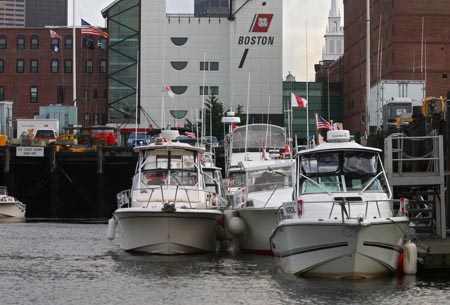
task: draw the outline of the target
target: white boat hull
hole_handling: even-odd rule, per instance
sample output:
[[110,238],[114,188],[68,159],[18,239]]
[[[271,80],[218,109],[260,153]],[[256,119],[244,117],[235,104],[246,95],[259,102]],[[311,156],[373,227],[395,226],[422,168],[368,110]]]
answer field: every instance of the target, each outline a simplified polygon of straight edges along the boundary
[[16,201],[14,202],[0,202],[0,218],[10,217],[19,218],[24,218],[25,216],[26,207],[23,203]]
[[200,253],[205,252],[212,252],[216,250],[216,244],[219,227],[219,222],[222,218],[223,214],[220,210],[210,209],[178,209],[174,212],[165,212],[142,208],[122,208],[115,211],[113,216],[117,221],[120,233],[120,246],[124,250],[166,255]]
[[408,217],[391,217],[393,218],[359,221],[355,219],[346,220],[344,225],[341,220],[321,220],[291,219],[281,221],[270,238],[271,245],[276,261],[285,272],[298,275],[337,278],[370,278],[396,272],[398,256],[402,249],[403,237],[408,225]]
[[239,238],[239,248],[241,252],[266,255],[273,255],[269,242],[270,236],[278,224],[279,220],[279,208],[275,207],[267,208],[257,208],[248,207],[237,209],[237,213],[245,225],[245,228]]

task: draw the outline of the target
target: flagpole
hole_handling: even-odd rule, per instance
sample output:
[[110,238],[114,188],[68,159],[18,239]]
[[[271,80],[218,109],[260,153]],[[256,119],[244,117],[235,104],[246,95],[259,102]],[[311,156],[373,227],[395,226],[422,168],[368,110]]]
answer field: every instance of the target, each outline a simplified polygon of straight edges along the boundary
[[[75,108],[76,106],[77,98],[76,77],[77,64],[76,63],[76,53],[77,43],[76,39],[75,18],[75,0],[72,0],[73,6],[72,10],[73,10],[73,38],[73,42],[72,46],[73,52],[72,59],[73,65],[72,69],[73,81],[73,101]],[[77,112],[77,116],[76,121],[77,119],[76,125],[78,122],[78,110]]]
[[202,118],[201,116],[202,122],[201,137],[204,137],[205,135],[206,128],[205,113],[205,88],[205,83],[206,73],[205,75],[206,69],[206,52],[203,52],[203,80],[202,84],[203,88],[202,93]]
[[164,127],[164,103],[165,83],[165,45],[166,25],[166,21],[164,17],[163,20],[164,23],[163,28],[163,48],[162,67],[162,87],[161,106],[161,124],[160,129],[162,130]]
[[[136,58],[137,62],[136,69],[136,89],[135,108],[135,137],[137,140],[138,122],[138,101],[139,83],[139,48],[137,51]],[[135,141],[135,146],[137,146],[138,141]]]
[[306,100],[308,101],[306,105],[306,117],[307,137],[307,143],[309,147],[309,90],[308,71],[308,49],[307,42],[308,44],[307,29],[307,21],[306,23],[306,36],[305,34],[306,40],[306,45],[305,43],[306,49],[306,57],[305,55],[306,61]]

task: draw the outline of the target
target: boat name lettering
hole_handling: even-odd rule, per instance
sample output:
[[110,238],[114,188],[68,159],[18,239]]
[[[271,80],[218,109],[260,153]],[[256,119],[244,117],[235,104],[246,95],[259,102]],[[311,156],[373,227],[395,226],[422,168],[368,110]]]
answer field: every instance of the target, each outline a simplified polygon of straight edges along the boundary
[[238,45],[273,45],[275,37],[273,36],[239,36],[238,43]]

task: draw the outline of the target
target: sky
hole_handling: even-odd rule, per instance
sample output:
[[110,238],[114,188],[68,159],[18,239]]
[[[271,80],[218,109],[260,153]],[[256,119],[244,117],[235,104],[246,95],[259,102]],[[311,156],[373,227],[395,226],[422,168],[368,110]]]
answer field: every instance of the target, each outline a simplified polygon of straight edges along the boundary
[[[284,22],[283,27],[283,80],[290,71],[295,76],[297,81],[313,81],[315,73],[314,67],[322,58],[322,49],[324,45],[324,35],[327,27],[329,11],[331,7],[331,0],[274,0],[277,1],[283,1],[283,18]],[[114,0],[76,0],[76,24],[79,24],[81,17],[93,25],[102,26],[107,25],[101,14],[101,10],[108,6]],[[193,0],[166,0],[167,4],[168,12],[175,13],[189,12],[193,5]],[[72,0],[69,0],[69,24],[72,24]],[[343,17],[343,9],[342,0],[337,0],[338,10]],[[343,20],[341,20],[341,26],[343,26]]]

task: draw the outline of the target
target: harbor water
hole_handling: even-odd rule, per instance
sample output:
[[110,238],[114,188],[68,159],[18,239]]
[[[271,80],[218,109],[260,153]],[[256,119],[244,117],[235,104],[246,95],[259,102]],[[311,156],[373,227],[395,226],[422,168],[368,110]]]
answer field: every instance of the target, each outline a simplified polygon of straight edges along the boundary
[[209,304],[406,304],[450,304],[450,279],[435,277],[397,276],[368,280],[345,280],[311,279],[287,275],[280,270],[272,257],[223,252],[204,255],[172,256],[160,256],[128,253],[120,249],[117,239],[111,242],[106,238],[107,224],[101,223],[13,222],[0,221],[0,304]]

